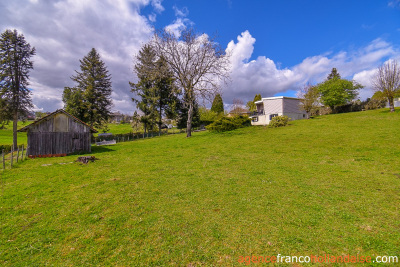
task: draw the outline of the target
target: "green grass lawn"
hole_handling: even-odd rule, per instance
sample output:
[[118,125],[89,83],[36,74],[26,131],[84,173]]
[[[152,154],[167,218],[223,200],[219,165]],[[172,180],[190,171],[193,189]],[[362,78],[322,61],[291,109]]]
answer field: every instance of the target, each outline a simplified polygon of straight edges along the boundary
[[[13,142],[13,125],[11,121],[9,124],[5,126],[5,129],[0,129],[0,145],[11,145]],[[26,147],[27,141],[27,136],[25,132],[22,132],[17,134],[17,140],[19,145],[20,145],[24,144]],[[31,121],[27,121],[25,122],[18,122],[18,129],[22,128],[31,123],[33,122]]]
[[374,257],[378,255],[400,255],[400,111],[392,114],[385,110],[362,112],[324,116],[309,120],[295,121],[283,128],[250,127],[220,134],[205,132],[195,133],[191,139],[180,134],[117,144],[113,146],[93,147],[93,153],[99,160],[87,165],[76,163],[76,155],[59,158],[31,159],[18,164],[15,169],[1,172],[0,265],[13,266],[88,266],[92,265],[135,266],[162,266],[167,265],[190,266],[238,266],[239,255],[321,255],[327,253],[334,255],[362,255]]

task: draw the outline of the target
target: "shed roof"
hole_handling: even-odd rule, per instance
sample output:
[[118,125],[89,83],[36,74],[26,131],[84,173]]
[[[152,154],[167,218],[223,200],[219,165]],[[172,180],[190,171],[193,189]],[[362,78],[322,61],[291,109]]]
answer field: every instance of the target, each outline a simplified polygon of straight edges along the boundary
[[18,130],[18,132],[25,132],[34,125],[35,125],[41,122],[46,119],[59,113],[62,113],[66,115],[77,122],[86,126],[89,127],[90,131],[94,133],[98,132],[95,129],[84,122],[75,117],[64,110],[63,109],[59,109],[54,112],[28,125]]

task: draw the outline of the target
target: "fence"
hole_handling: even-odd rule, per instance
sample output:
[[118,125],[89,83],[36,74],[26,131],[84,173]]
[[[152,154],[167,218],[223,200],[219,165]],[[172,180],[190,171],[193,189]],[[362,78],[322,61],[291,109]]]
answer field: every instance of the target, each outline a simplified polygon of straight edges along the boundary
[[[173,129],[171,130],[165,129],[160,132],[159,131],[155,132],[139,132],[133,133],[133,132],[125,134],[117,134],[113,135],[99,136],[92,138],[92,143],[99,143],[103,141],[109,141],[114,140],[118,143],[121,142],[132,141],[142,139],[151,138],[159,136],[177,134],[186,132],[186,129]],[[193,128],[193,131],[200,131],[205,130],[203,126],[198,128]]]
[[[24,145],[20,145],[22,146],[18,146],[17,150],[15,152],[13,146],[11,146],[11,150],[8,152],[7,150],[3,149],[2,150],[2,168],[3,170],[6,169],[6,165],[9,165],[10,168],[12,168],[14,164],[19,162],[25,160],[27,156],[26,149],[25,151]],[[8,164],[5,163],[8,162]]]

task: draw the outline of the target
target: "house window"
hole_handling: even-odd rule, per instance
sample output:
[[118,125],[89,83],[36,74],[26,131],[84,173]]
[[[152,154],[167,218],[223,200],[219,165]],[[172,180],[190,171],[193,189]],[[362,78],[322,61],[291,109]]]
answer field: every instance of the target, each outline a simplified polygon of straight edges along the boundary
[[304,113],[303,116],[304,119],[306,117]]
[[278,114],[270,114],[270,115],[269,119],[272,120],[272,118],[278,116]]
[[254,117],[252,117],[252,122],[258,122],[258,116]]

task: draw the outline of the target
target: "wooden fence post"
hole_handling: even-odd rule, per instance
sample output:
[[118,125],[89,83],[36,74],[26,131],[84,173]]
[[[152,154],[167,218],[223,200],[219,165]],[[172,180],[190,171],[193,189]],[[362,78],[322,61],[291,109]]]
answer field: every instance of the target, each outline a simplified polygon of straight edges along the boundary
[[24,158],[24,145],[22,145],[22,152],[21,159],[23,162]]
[[20,149],[19,148],[21,147],[17,146],[17,158],[16,162],[18,163],[19,159],[19,151]]
[[2,161],[3,169],[5,169],[5,153],[3,148],[2,153]]
[[13,157],[14,147],[12,144],[11,151],[11,160],[10,158],[11,162],[11,169],[13,165]]

